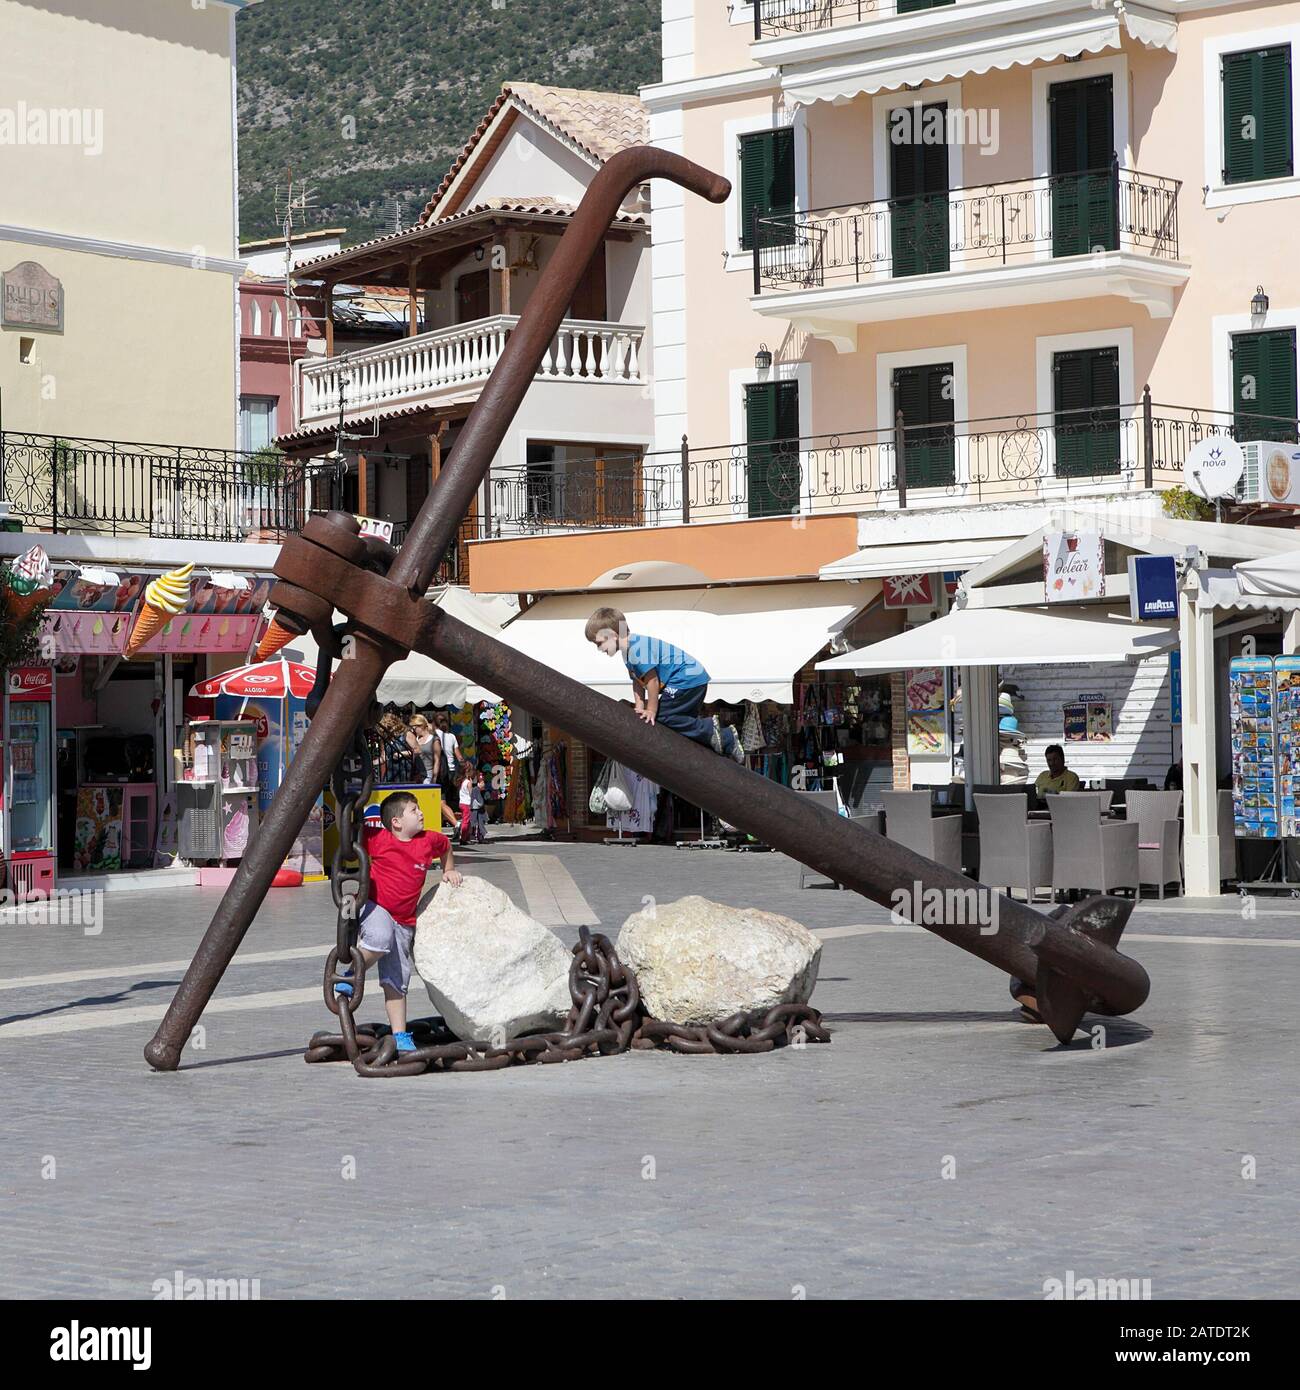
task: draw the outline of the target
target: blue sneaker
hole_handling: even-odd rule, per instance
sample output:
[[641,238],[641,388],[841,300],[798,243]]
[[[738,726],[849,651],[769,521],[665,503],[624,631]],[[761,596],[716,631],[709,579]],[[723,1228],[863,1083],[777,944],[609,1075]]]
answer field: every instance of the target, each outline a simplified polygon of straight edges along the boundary
[[[353,984],[346,982],[336,982],[334,986],[334,995],[339,996],[353,997],[354,992],[354,988]],[[351,969],[349,966],[347,969],[341,970],[337,973],[344,975],[351,975]]]
[[413,1052],[417,1049],[411,1033],[407,1031],[393,1033],[398,1052]]

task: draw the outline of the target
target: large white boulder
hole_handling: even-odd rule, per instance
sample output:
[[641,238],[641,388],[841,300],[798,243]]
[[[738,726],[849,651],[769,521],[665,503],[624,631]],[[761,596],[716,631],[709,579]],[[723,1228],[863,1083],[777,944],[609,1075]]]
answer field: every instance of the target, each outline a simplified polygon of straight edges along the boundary
[[822,942],[805,927],[792,919],[755,908],[734,908],[694,895],[666,904],[654,904],[628,917],[615,944],[620,959],[635,970],[645,1008],[651,1016],[669,1022],[698,1024],[783,1003],[808,1001],[816,981]]
[[443,882],[418,918],[413,950],[415,968],[427,988],[432,1003],[459,1039],[491,1044],[529,1033],[561,1029],[572,1003],[567,984],[572,953],[554,932],[519,909],[505,893],[481,878],[466,876],[458,887]]

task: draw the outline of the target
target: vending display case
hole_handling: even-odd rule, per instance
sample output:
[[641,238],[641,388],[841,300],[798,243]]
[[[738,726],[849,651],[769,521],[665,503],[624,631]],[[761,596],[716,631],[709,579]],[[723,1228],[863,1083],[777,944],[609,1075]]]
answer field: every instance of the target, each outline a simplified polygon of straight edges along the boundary
[[53,730],[53,671],[51,667],[14,667],[6,673],[0,730],[3,736],[4,791],[0,838],[6,868],[7,886],[19,900],[45,896],[55,885],[55,847],[53,805],[55,756]]
[[241,859],[258,825],[258,770],[255,721],[249,720],[199,720],[187,726],[182,747],[177,750],[177,802],[179,818],[179,849],[182,857],[191,861],[235,861]]
[[[1296,810],[1292,793],[1289,816],[1284,819],[1278,772],[1278,687],[1285,681],[1289,721],[1295,721],[1300,713],[1291,709],[1293,669],[1300,670],[1300,664],[1286,658],[1275,659],[1262,657],[1232,659],[1229,670],[1234,828],[1237,838],[1278,839],[1294,833]],[[1288,722],[1287,780],[1290,784],[1290,726]]]

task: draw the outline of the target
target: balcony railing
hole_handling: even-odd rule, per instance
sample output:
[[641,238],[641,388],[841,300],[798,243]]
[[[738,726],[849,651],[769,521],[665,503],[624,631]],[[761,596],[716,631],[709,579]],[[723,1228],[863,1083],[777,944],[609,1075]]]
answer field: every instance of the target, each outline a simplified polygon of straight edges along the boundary
[[[865,0],[754,0],[754,40],[819,31],[837,25],[859,23],[884,15],[892,15],[909,10],[908,0]],[[911,9],[929,8],[929,5],[912,3]],[[941,4],[951,4],[954,0],[937,0]]]
[[591,464],[568,463],[562,475],[525,469],[493,470],[490,498],[478,535],[493,538],[571,530],[604,529],[896,507],[1075,499],[1162,488],[1182,481],[1182,465],[1194,444],[1209,436],[1296,439],[1297,420],[1236,420],[1230,415],[1152,404],[1146,393],[1138,403],[1091,410],[950,422],[710,448],[689,447],[627,460],[612,474],[610,458]]
[[[500,315],[320,360],[303,359],[297,366],[301,426],[327,422],[338,417],[341,399],[347,412],[372,414],[472,391],[486,382],[520,318],[514,315]],[[537,379],[625,385],[642,383],[641,351],[644,328],[600,321],[566,320],[553,340],[538,371]]]
[[5,432],[0,433],[0,495],[11,504],[11,519],[22,522],[24,529],[214,541],[273,540],[300,528],[310,499],[306,468],[271,451],[256,453]]
[[1157,260],[1178,260],[1177,202],[1181,181],[1113,167],[1081,173],[1047,176],[904,199],[888,199],[772,217],[755,216],[751,243],[758,248],[753,265],[754,294],[870,283],[893,277],[967,271],[1117,250],[1137,251]]

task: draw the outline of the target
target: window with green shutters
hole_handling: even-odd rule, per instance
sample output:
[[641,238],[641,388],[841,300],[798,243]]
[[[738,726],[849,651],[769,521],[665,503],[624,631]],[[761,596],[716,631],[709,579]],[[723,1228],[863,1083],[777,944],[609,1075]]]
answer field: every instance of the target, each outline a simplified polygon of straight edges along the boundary
[[937,121],[939,130],[946,130],[946,103],[934,103],[921,109],[918,123],[914,116],[915,108],[903,108],[906,114],[906,130],[914,139],[908,142],[895,141],[894,110],[888,114],[887,136],[890,142],[891,194],[890,198],[892,274],[898,276],[943,272],[949,269],[949,160],[946,140],[928,141],[920,137]]
[[1120,429],[1118,347],[1105,347],[1057,352],[1053,358],[1054,426],[1056,457],[1055,473],[1059,477],[1099,477],[1117,474],[1120,468]]
[[1295,328],[1232,335],[1232,369],[1234,400],[1234,434],[1239,441],[1259,439],[1293,443],[1297,438],[1297,337]]
[[902,412],[904,428],[903,453],[907,488],[953,486],[956,480],[954,413],[954,371],[952,362],[894,368],[892,376],[894,410]]
[[799,507],[800,481],[798,382],[783,381],[746,385],[745,390],[747,449],[748,515],[752,518],[793,513]]
[[739,150],[741,223],[739,241],[742,250],[753,250],[754,217],[791,219],[783,222],[760,224],[761,245],[789,245],[794,241],[795,184],[794,134],[792,126],[742,135]]
[[1113,250],[1118,248],[1117,204],[1118,180],[1114,148],[1113,85],[1110,73],[1097,77],[1053,84],[1049,90],[1052,231],[1054,257],[1086,254],[1096,249]]
[[1294,172],[1294,139],[1292,101],[1292,52],[1288,44],[1269,48],[1224,55],[1221,68],[1223,124],[1223,182],[1228,185],[1291,176]]
[[897,13],[907,13],[926,10],[955,3],[955,0],[897,0]]

